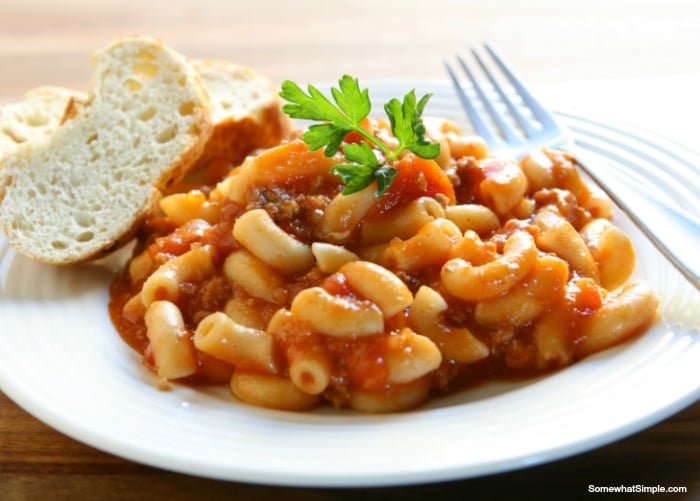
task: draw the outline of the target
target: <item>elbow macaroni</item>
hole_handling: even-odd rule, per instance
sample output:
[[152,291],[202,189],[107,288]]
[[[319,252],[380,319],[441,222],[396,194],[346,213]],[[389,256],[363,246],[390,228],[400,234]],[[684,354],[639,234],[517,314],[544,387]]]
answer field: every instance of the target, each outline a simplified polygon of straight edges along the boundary
[[310,246],[303,243],[287,233],[276,224],[264,209],[255,209],[245,213],[238,218],[233,228],[233,237],[254,256],[281,272],[291,274],[306,271],[313,265],[313,256]]
[[[113,318],[121,334],[140,350],[162,384],[175,380],[215,382],[227,381],[234,397],[251,405],[294,411],[307,410],[323,402],[364,412],[394,412],[414,408],[437,391],[452,390],[486,375],[536,374],[560,368],[633,337],[654,321],[658,298],[642,281],[631,281],[635,255],[631,240],[611,222],[611,201],[586,185],[569,154],[543,149],[515,162],[491,158],[482,139],[462,136],[452,123],[436,120],[427,127],[427,135],[444,147],[436,161],[407,162],[410,168],[398,184],[377,199],[375,184],[351,195],[341,195],[339,179],[329,171],[341,158],[327,158],[295,139],[249,158],[213,187],[165,196],[161,203],[164,221],[144,243],[144,250],[133,258],[112,289]],[[369,121],[378,137],[387,138],[386,123]]]
[[324,335],[345,338],[368,336],[381,333],[384,329],[384,320],[381,311],[377,305],[369,301],[348,297],[336,296],[319,287],[311,287],[300,292],[295,298],[291,304],[290,310],[294,318],[308,324],[316,331]]
[[213,275],[215,271],[213,262],[215,250],[212,246],[206,246],[197,247],[163,264],[147,278],[141,291],[141,300],[146,308],[158,300],[167,300],[175,303],[181,295],[181,284]]
[[197,359],[190,333],[186,329],[182,315],[177,306],[168,301],[156,301],[149,306],[144,319],[147,329],[149,341],[149,354],[153,360],[158,377],[167,380],[178,379],[192,375],[197,370]]

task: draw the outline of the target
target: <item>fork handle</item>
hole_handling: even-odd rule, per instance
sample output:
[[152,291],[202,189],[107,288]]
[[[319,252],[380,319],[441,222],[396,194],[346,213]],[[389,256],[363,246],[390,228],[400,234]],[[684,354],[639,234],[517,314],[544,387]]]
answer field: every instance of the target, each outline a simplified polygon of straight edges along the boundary
[[700,259],[697,254],[700,249],[700,221],[697,217],[682,209],[673,205],[662,203],[652,196],[642,194],[643,190],[634,190],[628,185],[628,181],[619,183],[613,190],[590,170],[581,159],[577,158],[579,165],[624,212],[637,227],[675,268],[681,273],[690,284],[700,291]]

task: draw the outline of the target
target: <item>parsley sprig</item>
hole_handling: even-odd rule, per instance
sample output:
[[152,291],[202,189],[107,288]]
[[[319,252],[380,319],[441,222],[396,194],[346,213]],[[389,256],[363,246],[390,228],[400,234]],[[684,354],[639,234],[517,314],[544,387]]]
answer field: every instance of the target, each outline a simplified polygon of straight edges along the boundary
[[428,159],[438,157],[440,150],[440,143],[433,143],[425,138],[425,128],[421,116],[431,95],[427,94],[418,101],[413,90],[404,96],[403,101],[394,98],[383,106],[398,144],[394,149],[390,147],[361,126],[361,122],[370,114],[371,106],[368,90],[360,88],[358,80],[345,74],[339,81],[339,86],[330,88],[335,105],[313,85],[308,85],[308,95],[294,82],[287,80],[283,82],[280,96],[289,102],[281,108],[289,117],[323,122],[311,125],[303,135],[303,139],[312,151],[324,148],[324,154],[329,157],[335,156],[348,133],[355,132],[367,140],[356,143],[348,143],[343,146],[343,155],[348,162],[334,166],[331,171],[340,177],[345,185],[342,194],[358,192],[377,180],[377,196],[381,196],[388,188],[398,173],[394,165],[405,151],[410,151],[420,157]]

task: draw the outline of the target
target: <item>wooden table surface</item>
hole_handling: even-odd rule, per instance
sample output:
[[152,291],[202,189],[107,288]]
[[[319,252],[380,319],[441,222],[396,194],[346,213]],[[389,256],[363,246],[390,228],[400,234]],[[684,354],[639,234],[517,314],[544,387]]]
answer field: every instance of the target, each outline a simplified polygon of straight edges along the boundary
[[[590,106],[607,109],[651,129],[692,131],[700,111],[694,83],[700,74],[700,4],[696,0],[576,1],[388,1],[356,0],[349,2],[256,0],[252,2],[192,0],[106,1],[82,0],[3,0],[0,4],[0,103],[19,99],[27,89],[47,83],[85,89],[90,73],[88,58],[93,51],[122,36],[136,34],[154,35],[189,56],[227,59],[253,67],[276,81],[288,78],[302,82],[335,80],[344,72],[366,79],[445,79],[442,60],[485,40],[493,42],[531,83],[545,89],[575,89]],[[689,493],[672,495],[667,499],[700,499],[700,406],[698,402],[650,428],[602,448],[562,460],[509,473],[438,484],[372,489],[311,489],[275,487],[201,479],[143,466],[96,450],[71,439],[40,423],[0,392],[0,500],[51,499],[294,499],[451,499],[478,495],[494,499],[547,499],[551,496],[588,496],[588,485],[684,486]],[[671,87],[687,94],[673,97],[686,108],[678,112],[663,100],[648,100],[627,92],[618,83],[627,79],[631,82],[675,82]],[[617,82],[617,98],[604,103],[596,92],[608,78]],[[700,151],[700,140],[690,147]]]

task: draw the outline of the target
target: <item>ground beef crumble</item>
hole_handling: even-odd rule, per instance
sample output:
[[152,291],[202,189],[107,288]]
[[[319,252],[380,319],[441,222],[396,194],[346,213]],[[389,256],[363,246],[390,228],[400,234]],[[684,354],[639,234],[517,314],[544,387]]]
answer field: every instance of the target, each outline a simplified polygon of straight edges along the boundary
[[330,196],[323,194],[291,193],[275,187],[271,188],[256,188],[251,195],[251,200],[246,210],[263,208],[280,227],[300,240],[306,242],[312,242],[317,236],[313,234],[313,229],[318,227],[318,223],[331,200]]

